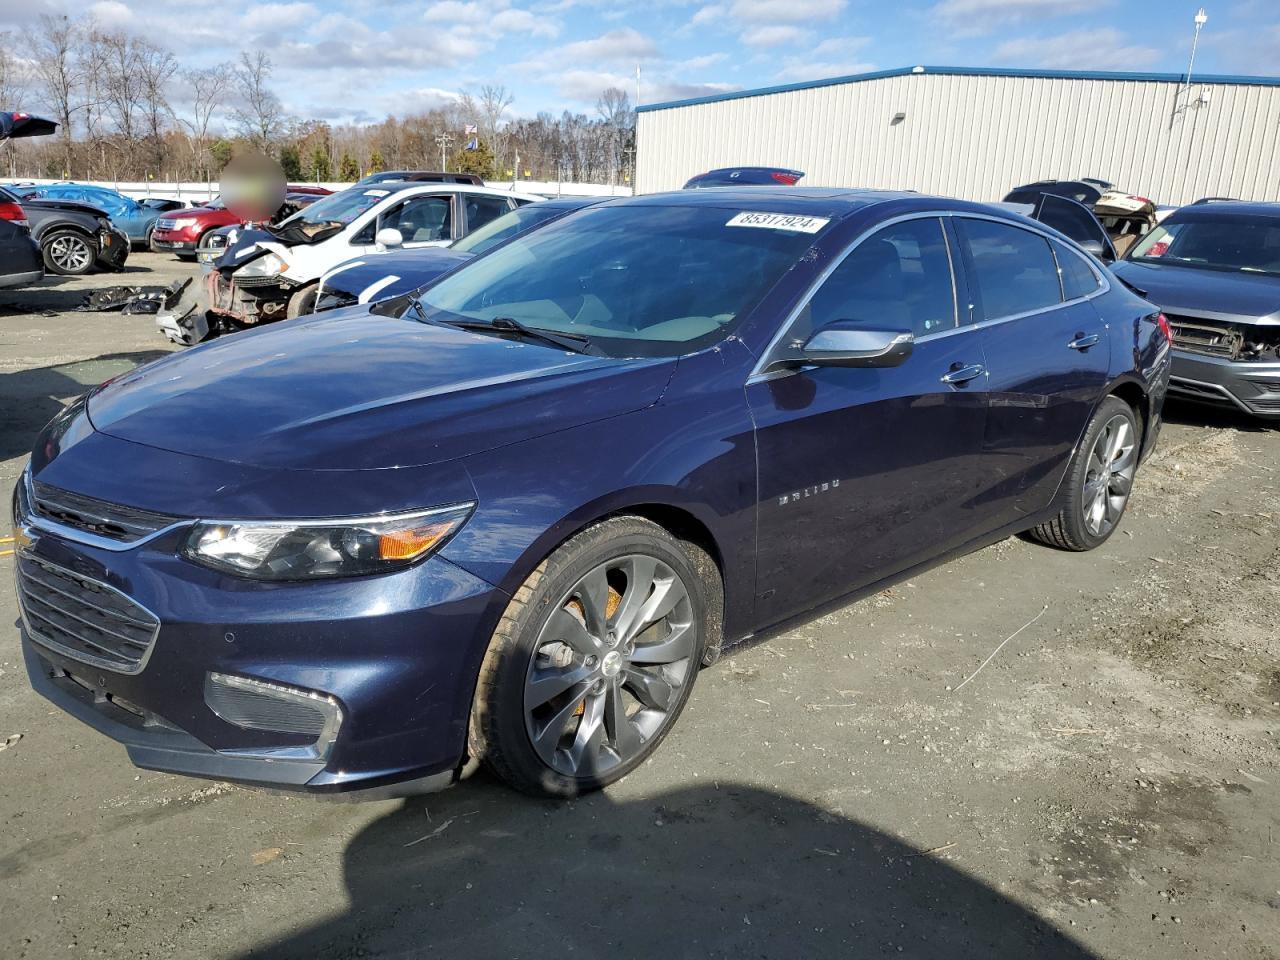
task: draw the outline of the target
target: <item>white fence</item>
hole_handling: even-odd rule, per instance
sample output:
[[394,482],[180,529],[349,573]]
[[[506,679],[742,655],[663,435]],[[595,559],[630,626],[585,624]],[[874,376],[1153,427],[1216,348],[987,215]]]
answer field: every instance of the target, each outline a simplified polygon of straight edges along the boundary
[[[206,202],[219,194],[219,182],[146,182],[78,181],[106,187],[138,199],[149,197],[184,200],[194,204]],[[535,194],[546,197],[567,196],[629,196],[634,192],[630,186],[549,181],[520,180],[516,181],[492,181],[486,184],[492,188]],[[329,182],[314,184],[335,191],[346,189],[351,183]],[[24,179],[21,183],[51,184],[65,181],[45,179]]]

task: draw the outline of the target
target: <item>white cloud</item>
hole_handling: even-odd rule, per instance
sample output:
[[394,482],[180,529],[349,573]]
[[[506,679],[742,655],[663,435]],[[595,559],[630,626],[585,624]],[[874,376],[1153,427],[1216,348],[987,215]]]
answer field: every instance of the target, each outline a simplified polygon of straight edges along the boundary
[[876,69],[875,64],[867,62],[849,61],[832,62],[814,61],[808,58],[788,58],[784,65],[775,75],[776,79],[785,82],[799,82],[826,79],[870,72]]
[[293,3],[273,3],[261,4],[250,8],[242,18],[241,25],[244,30],[254,32],[261,31],[266,32],[297,28],[299,24],[306,23],[319,17],[319,11],[310,3],[297,2]]
[[135,19],[133,11],[127,6],[117,0],[99,0],[88,7],[87,14],[99,25],[105,27],[116,27],[133,23]]
[[657,46],[652,39],[632,28],[623,28],[586,40],[574,42],[547,53],[543,59],[559,64],[634,62],[656,58],[659,52]]
[[1133,70],[1149,67],[1160,59],[1160,51],[1153,48],[1127,43],[1133,36],[1112,28],[1101,28],[1090,30],[1079,30],[1047,37],[1026,37],[1009,40],[997,47],[993,55],[994,60],[1009,64],[1057,69]]
[[771,24],[791,22],[809,23],[815,20],[830,20],[840,14],[847,5],[847,0],[733,0],[729,10],[734,18],[746,22]]
[[[1017,24],[1078,13],[1080,9],[1077,0],[940,0],[927,11],[927,15],[940,20],[959,36],[973,36],[987,33]],[[1102,0],[1097,6],[1107,6],[1112,0]]]
[[546,17],[536,15],[527,10],[509,9],[500,12],[491,18],[490,24],[493,29],[505,34],[525,34],[536,37],[553,38],[561,32],[559,23]]
[[811,31],[790,25],[779,24],[754,27],[747,30],[739,37],[743,43],[749,46],[759,48],[769,48],[787,44],[793,44],[812,37]]
[[710,54],[700,56],[688,59],[682,62],[678,65],[681,72],[702,70],[722,62],[728,58],[728,54],[723,52],[715,52]]

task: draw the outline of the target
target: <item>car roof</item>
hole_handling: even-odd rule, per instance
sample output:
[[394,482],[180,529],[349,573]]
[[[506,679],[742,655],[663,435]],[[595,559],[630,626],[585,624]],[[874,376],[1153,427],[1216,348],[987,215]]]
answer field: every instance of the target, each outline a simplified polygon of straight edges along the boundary
[[1225,215],[1232,215],[1280,218],[1280,202],[1243,201],[1227,200],[1217,200],[1206,203],[1195,203],[1178,208],[1165,221],[1173,220],[1182,221],[1201,219],[1220,219]]
[[[774,185],[713,187],[691,191],[682,190],[617,199],[615,203],[670,206],[706,206],[780,213],[791,213],[815,216],[844,216],[875,204],[896,200],[921,199],[922,195],[907,191],[892,191],[843,188],[793,187],[782,190]],[[928,198],[949,205],[963,202]]]
[[385,181],[381,182],[349,186],[345,189],[380,190],[398,193],[413,190],[425,193],[451,193],[474,194],[489,196],[511,196],[523,199],[542,200],[538,195],[512,191],[506,188],[497,188],[459,183],[411,181]]

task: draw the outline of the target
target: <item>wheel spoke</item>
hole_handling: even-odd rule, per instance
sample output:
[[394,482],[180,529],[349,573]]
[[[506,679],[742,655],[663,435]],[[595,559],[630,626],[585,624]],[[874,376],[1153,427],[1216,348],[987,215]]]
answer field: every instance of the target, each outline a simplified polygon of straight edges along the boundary
[[638,627],[643,626],[639,621],[654,586],[654,577],[658,562],[651,557],[636,556],[629,558],[624,568],[627,580],[626,588],[621,601],[612,619],[613,629],[620,640],[628,639],[638,631]]
[[687,658],[692,654],[695,636],[692,623],[672,624],[671,633],[663,640],[654,643],[637,645],[629,658],[633,664],[644,665],[655,665],[668,664]]
[[1123,420],[1115,426],[1111,434],[1107,457],[1108,464],[1114,469],[1129,436],[1129,423]]
[[573,742],[567,750],[569,762],[576,773],[588,775],[598,772],[601,749],[605,742],[604,716],[605,702],[605,695],[593,695],[586,701],[584,711]]
[[565,732],[566,725],[586,698],[591,688],[590,684],[584,682],[572,694],[566,702],[546,723],[541,729],[535,732],[532,739],[535,749],[547,765],[552,765],[558,745]]
[[593,669],[583,662],[572,667],[559,669],[555,668],[535,668],[533,674],[526,683],[525,700],[527,708],[539,707],[585,680],[593,674]]
[[558,640],[565,643],[584,656],[596,655],[601,647],[599,641],[589,633],[584,623],[569,609],[561,607],[549,618],[542,631],[539,646]]
[[626,670],[623,679],[623,686],[630,690],[644,706],[665,712],[670,708],[673,692],[672,686],[659,676],[631,667]]
[[626,713],[626,702],[621,684],[614,683],[610,685],[604,696],[605,704],[605,718],[608,729],[609,742],[617,754],[620,760],[624,761],[632,756],[638,751],[642,744],[639,732]]
[[1121,473],[1116,472],[1111,475],[1108,487],[1111,494],[1122,497],[1127,497],[1131,489],[1132,482],[1131,478]]
[[600,566],[588,573],[580,583],[577,589],[577,596],[582,605],[588,630],[596,637],[603,637],[607,631],[607,613],[609,597],[609,587],[607,581],[605,566]]

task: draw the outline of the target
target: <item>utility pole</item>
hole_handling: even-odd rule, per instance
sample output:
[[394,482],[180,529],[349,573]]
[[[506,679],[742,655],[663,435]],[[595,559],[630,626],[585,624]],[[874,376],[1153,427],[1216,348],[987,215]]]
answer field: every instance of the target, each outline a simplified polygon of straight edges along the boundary
[[435,138],[436,145],[439,145],[441,152],[441,172],[447,172],[446,150],[454,142],[455,138],[446,132],[439,135]]

